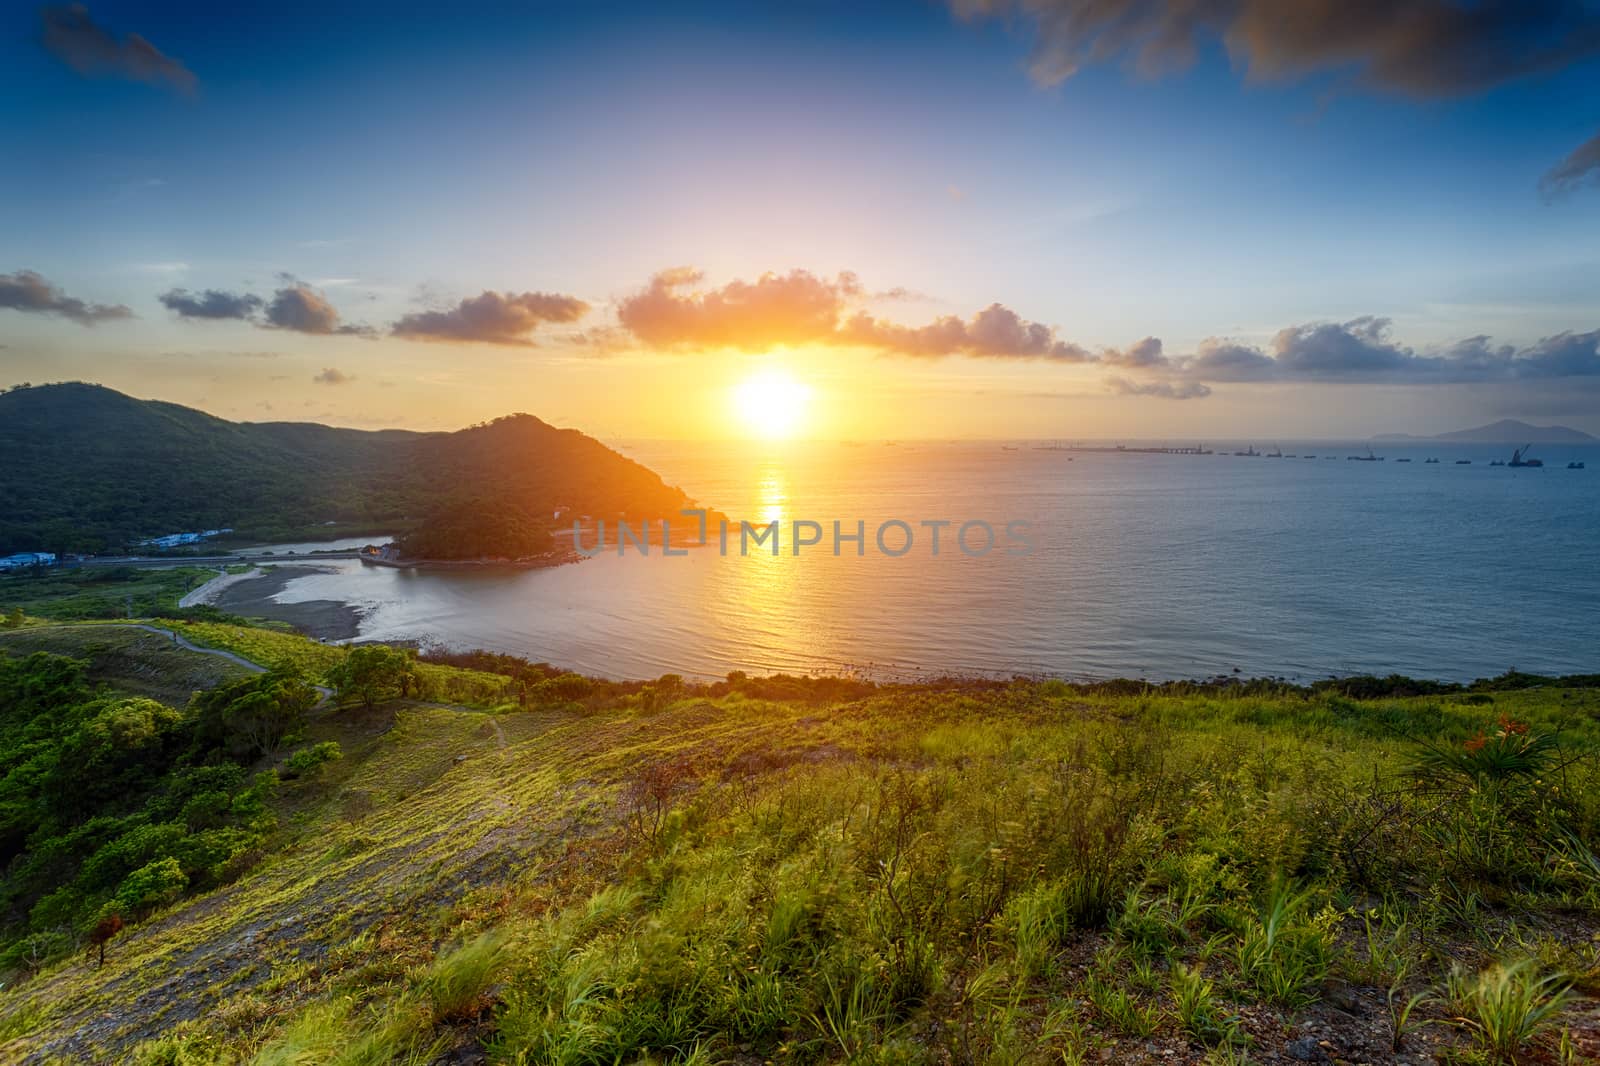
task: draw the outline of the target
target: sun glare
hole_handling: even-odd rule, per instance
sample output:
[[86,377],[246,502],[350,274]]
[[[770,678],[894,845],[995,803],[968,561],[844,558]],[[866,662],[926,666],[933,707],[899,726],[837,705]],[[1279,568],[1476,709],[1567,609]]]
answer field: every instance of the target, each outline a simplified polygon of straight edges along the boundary
[[748,377],[733,389],[732,401],[734,411],[742,423],[755,435],[770,439],[791,438],[801,426],[813,391],[783,370],[767,369]]

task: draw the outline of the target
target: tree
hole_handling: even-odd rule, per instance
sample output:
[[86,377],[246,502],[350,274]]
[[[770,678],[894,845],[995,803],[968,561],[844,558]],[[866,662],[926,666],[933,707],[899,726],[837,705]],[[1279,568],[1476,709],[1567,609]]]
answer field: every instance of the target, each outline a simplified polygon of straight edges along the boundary
[[77,817],[122,797],[141,794],[165,772],[179,735],[180,713],[150,698],[101,698],[85,708],[85,721],[60,740],[59,753],[44,785],[57,812],[66,817]]
[[298,733],[317,700],[316,689],[299,678],[276,671],[237,681],[195,695],[190,709],[195,716],[197,739],[203,747],[221,749],[233,758],[249,761],[274,751],[283,740]]
[[7,613],[5,621],[5,627],[13,629],[20,628],[24,623],[25,619],[24,610],[19,606],[13,608]]
[[341,662],[328,672],[327,678],[340,700],[358,699],[369,709],[384,699],[406,698],[417,684],[418,676],[412,656],[407,651],[382,645],[369,645],[352,648]]

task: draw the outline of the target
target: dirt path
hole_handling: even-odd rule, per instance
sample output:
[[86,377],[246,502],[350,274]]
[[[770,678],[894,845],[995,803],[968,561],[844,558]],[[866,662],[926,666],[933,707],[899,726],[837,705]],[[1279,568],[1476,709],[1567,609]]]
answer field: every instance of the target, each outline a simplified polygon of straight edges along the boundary
[[[175,646],[191,652],[223,658],[250,672],[259,674],[268,672],[269,668],[230,651],[208,647],[194,643],[173,630],[146,623],[128,622],[98,622],[91,625],[53,625],[30,627],[31,631],[51,629],[79,629],[105,627],[113,628],[136,629],[171,639]],[[334,691],[327,686],[313,685],[320,697],[316,707],[320,708],[334,698]]]

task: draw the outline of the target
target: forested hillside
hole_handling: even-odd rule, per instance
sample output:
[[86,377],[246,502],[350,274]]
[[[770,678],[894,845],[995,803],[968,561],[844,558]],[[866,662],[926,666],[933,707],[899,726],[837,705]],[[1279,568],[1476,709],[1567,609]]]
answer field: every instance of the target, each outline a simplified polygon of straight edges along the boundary
[[330,521],[349,528],[409,530],[436,516],[482,516],[486,526],[535,521],[562,505],[597,516],[671,514],[689,501],[648,469],[575,430],[557,429],[529,415],[515,415],[453,433],[351,430],[303,423],[234,423],[174,404],[138,400],[102,386],[73,383],[13,389],[0,397],[0,551],[97,551],[117,548],[144,537],[189,530],[232,527],[242,536],[266,539],[304,535]]

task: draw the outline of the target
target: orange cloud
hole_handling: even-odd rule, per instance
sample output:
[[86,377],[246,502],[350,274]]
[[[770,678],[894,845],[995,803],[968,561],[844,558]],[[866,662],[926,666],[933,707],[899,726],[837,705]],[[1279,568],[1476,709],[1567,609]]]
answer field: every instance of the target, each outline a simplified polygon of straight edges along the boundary
[[878,319],[857,306],[866,300],[903,297],[907,290],[897,289],[869,296],[854,273],[844,272],[831,280],[804,270],[763,274],[754,282],[735,280],[719,288],[694,289],[705,277],[695,268],[679,267],[656,273],[647,288],[618,304],[620,326],[643,344],[661,348],[690,347],[752,350],[812,344],[871,349],[882,353],[919,357],[968,356],[1085,362],[1093,357],[1079,346],[1058,339],[1050,326],[1027,320],[997,302],[968,319],[948,315],[922,326],[907,326]]
[[687,346],[754,349],[827,341],[834,337],[842,310],[861,292],[854,274],[845,273],[831,281],[801,269],[782,275],[768,272],[752,283],[736,280],[718,289],[695,291],[689,288],[703,280],[703,273],[687,266],[657,272],[646,289],[622,301],[617,308],[620,324],[644,344],[660,347]]

